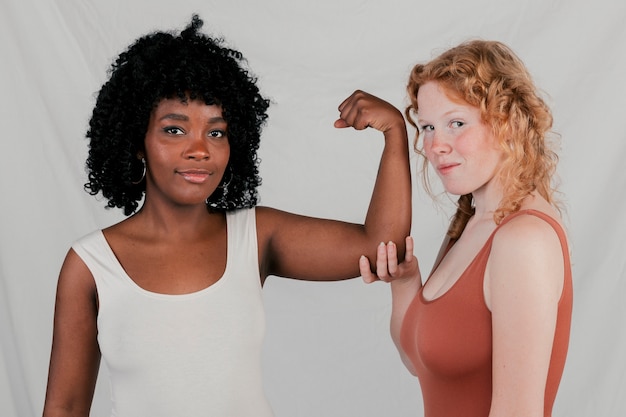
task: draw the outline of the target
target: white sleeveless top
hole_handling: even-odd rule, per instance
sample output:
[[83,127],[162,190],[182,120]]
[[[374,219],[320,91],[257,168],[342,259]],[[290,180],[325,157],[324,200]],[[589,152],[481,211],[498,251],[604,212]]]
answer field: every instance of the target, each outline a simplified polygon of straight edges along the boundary
[[97,323],[99,345],[109,373],[114,417],[209,417],[269,417],[273,414],[263,392],[260,360],[262,342],[265,330],[265,317],[262,299],[258,260],[255,209],[245,209],[227,213],[227,261],[224,275],[214,284],[197,292],[180,295],[159,294],[143,290],[127,275],[100,231],[93,232],[74,244],[73,248],[89,268],[96,282],[99,304]]

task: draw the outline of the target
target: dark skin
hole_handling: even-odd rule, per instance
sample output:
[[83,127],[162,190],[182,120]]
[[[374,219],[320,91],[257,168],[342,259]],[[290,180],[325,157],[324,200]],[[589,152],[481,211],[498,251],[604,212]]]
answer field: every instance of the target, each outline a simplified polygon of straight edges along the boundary
[[[191,101],[186,105],[172,100],[162,102],[152,114],[146,136],[144,156],[147,160],[146,195],[141,210],[129,218],[103,231],[105,238],[128,275],[140,287],[148,291],[167,294],[183,294],[198,291],[215,283],[224,273],[227,257],[227,227],[225,214],[207,212],[205,200],[216,188],[222,179],[230,154],[226,132],[226,123],[221,117],[221,108]],[[262,284],[269,275],[319,281],[345,279],[359,276],[359,258],[362,254],[374,260],[379,242],[400,241],[410,232],[411,210],[411,191],[407,136],[404,119],[398,110],[385,101],[357,90],[339,106],[340,116],[334,127],[360,130],[370,127],[384,133],[385,143],[378,174],[365,222],[358,224],[302,216],[266,207],[257,207],[256,214],[260,279]],[[88,416],[100,363],[100,352],[97,341],[97,322],[98,300],[93,276],[75,252],[70,250],[61,269],[57,292],[53,342],[44,416]]]

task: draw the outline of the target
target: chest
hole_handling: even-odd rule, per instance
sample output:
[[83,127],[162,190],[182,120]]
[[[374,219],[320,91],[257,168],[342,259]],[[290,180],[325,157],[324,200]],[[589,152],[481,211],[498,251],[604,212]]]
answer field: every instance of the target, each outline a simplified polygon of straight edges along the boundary
[[140,241],[129,239],[117,241],[113,237],[111,245],[114,253],[125,272],[137,285],[147,291],[164,294],[184,294],[196,292],[213,285],[223,276],[227,261],[227,238],[225,233],[203,239],[171,241]]
[[485,251],[485,246],[494,230],[496,225],[487,224],[477,226],[465,231],[463,234],[444,255],[440,262],[434,266],[434,269],[423,288],[423,297],[427,300],[433,300],[441,296],[450,290],[473,263],[478,255]]
[[422,293],[418,293],[405,314],[400,335],[402,348],[414,365],[420,380],[425,376],[441,382],[467,377],[476,382],[475,378],[481,379],[490,377],[492,350],[492,330],[491,315],[485,304],[482,285],[486,257],[479,256],[478,260],[470,265],[455,284],[441,295],[430,301]]

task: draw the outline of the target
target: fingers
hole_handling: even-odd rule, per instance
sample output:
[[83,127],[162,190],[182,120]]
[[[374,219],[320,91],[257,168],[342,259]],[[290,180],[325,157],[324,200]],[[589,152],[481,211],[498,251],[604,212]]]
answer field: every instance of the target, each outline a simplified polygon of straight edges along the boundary
[[373,274],[370,269],[369,262],[366,257],[361,257],[360,264],[361,273],[365,282],[370,283],[379,280],[389,283],[398,272],[397,249],[396,244],[392,242],[386,243],[382,242],[377,246],[376,274]]
[[414,252],[413,254],[414,246],[414,242],[411,236],[407,236],[405,239],[405,253],[404,262],[410,262],[414,259]]
[[377,246],[376,275],[372,272],[368,258],[362,255],[359,260],[359,266],[361,275],[365,283],[371,283],[378,280],[389,281],[390,277],[388,266],[387,255],[388,249],[384,242],[382,242]]
[[419,269],[416,258],[413,253],[414,249],[414,241],[409,235],[405,240],[406,247],[404,257],[399,263],[396,243],[390,241],[386,245],[383,241],[378,245],[377,250],[375,268],[375,273],[372,271],[369,259],[362,255],[359,262],[360,273],[365,283],[371,283],[379,280],[385,282],[390,282],[397,279],[401,279],[414,276],[415,274],[419,274]]
[[341,119],[337,119],[334,123],[334,127],[337,128],[346,128],[351,126],[345,121],[346,120]]
[[388,282],[390,278],[390,275],[388,267],[388,262],[387,245],[382,241],[378,246],[377,250],[376,273],[379,279],[383,281]]
[[386,246],[386,250],[387,266],[386,264],[388,274],[393,277],[397,274],[398,270],[398,266],[397,247],[394,242],[390,242]]
[[362,130],[371,127],[382,132],[387,132],[388,130],[399,126],[404,129],[405,125],[404,119],[401,112],[389,103],[379,98],[361,90],[356,90],[339,105],[340,118],[334,123],[335,127],[339,128],[352,127],[356,130]]
[[374,282],[378,279],[377,278],[372,272],[370,268],[370,262],[369,262],[368,258],[363,255],[362,255],[359,260],[359,267],[362,278],[365,283],[370,283]]
[[367,117],[363,114],[367,107],[368,98],[371,97],[366,93],[358,90],[341,103],[338,109],[340,113],[340,118],[335,123],[335,127],[352,127],[356,130],[363,130],[367,128],[369,124]]
[[[356,130],[363,130],[369,127],[371,122],[376,118],[376,114],[382,100],[361,90],[357,90],[342,102],[338,108],[340,115],[339,120],[343,121],[346,127],[352,127]],[[334,123],[336,127],[344,127],[343,124]]]
[[366,96],[368,94],[360,90],[355,90],[352,94],[345,99],[338,107],[340,114],[348,114],[350,110],[354,107],[354,103],[358,101],[362,97]]

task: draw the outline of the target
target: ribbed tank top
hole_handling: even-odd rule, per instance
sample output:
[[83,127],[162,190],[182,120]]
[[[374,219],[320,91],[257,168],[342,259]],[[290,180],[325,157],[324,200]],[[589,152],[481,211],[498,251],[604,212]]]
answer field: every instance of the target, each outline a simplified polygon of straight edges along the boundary
[[564,283],[561,297],[558,304],[557,320],[545,392],[544,417],[551,416],[553,405],[564,367],[569,340],[573,296],[570,257],[565,233],[557,221],[544,213],[534,210],[523,210],[506,217],[491,235],[483,247],[455,284],[443,295],[433,300],[424,299],[421,288],[407,310],[402,325],[400,337],[402,349],[410,359],[416,370],[423,396],[425,417],[487,417],[491,406],[492,384],[492,332],[491,313],[484,302],[483,279],[494,235],[502,225],[519,215],[533,215],[544,220],[554,228],[561,242],[564,264]]
[[224,275],[214,284],[197,292],[180,295],[170,295],[150,292],[139,287],[124,271],[101,231],[93,232],[75,243],[72,247],[89,268],[96,283],[99,305],[97,320],[99,345],[110,376],[112,417],[209,417],[271,417],[272,412],[263,392],[260,357],[265,328],[265,317],[259,276],[255,209],[245,209],[227,213],[227,261]]

